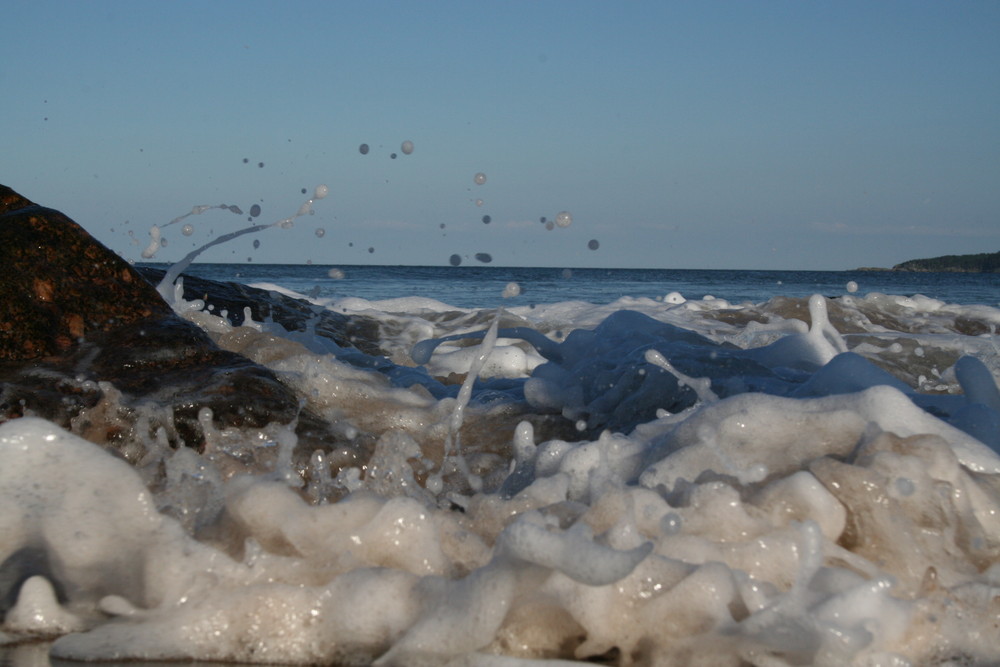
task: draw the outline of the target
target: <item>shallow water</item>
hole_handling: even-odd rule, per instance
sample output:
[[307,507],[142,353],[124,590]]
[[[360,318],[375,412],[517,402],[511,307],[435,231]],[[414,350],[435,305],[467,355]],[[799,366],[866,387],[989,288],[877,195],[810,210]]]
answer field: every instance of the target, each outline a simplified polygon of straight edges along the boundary
[[[684,272],[665,273],[540,270],[378,269],[367,296],[351,284],[363,267],[342,267],[345,279],[329,279],[329,267],[207,267],[196,270],[215,279],[240,279],[308,297],[315,306],[374,317],[390,364],[266,322],[235,328],[191,302],[174,306],[223,345],[270,367],[342,435],[376,443],[365,466],[340,468],[320,454],[303,467],[292,463],[293,431],[281,423],[262,429],[211,429],[204,452],[170,449],[164,437],[134,428],[128,463],[41,420],[26,418],[0,426],[2,566],[8,582],[32,575],[2,627],[4,642],[58,634],[51,651],[57,658],[409,665],[518,665],[592,659],[617,665],[760,664],[987,664],[1000,660],[994,637],[1000,603],[1000,412],[997,292],[989,277],[946,279],[923,273],[904,289],[885,283],[903,274],[824,274]],[[45,664],[45,651],[19,648],[11,664]],[[502,298],[507,283],[519,282],[523,296]]]

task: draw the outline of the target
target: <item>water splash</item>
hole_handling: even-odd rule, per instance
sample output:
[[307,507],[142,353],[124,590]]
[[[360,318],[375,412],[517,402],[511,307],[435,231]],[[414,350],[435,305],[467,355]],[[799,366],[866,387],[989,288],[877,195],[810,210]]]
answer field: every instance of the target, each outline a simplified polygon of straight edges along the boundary
[[[316,200],[324,198],[329,194],[329,188],[325,185],[318,185],[315,190],[312,198],[303,203],[294,215],[281,219],[269,224],[258,224],[219,236],[189,253],[169,268],[157,286],[157,290],[164,299],[172,305],[176,302],[175,291],[172,286],[177,279],[191,264],[194,260],[206,250],[214,246],[222,244],[244,235],[259,232],[272,227],[291,228],[296,218],[313,213],[312,206]],[[235,212],[242,213],[237,207],[231,207],[227,205],[213,206],[195,206],[190,213],[178,217],[168,223],[164,227],[177,223],[189,216],[202,213],[213,208],[226,208],[231,210],[237,208]],[[151,229],[151,234],[159,238],[159,228],[155,226]],[[143,257],[148,257],[144,251]]]

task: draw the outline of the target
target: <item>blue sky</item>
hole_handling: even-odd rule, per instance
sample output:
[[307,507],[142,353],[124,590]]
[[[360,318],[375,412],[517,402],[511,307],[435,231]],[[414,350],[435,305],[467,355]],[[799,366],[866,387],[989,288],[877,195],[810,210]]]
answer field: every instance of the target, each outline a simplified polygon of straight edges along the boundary
[[[148,243],[149,231],[203,204],[261,205],[260,223],[293,215],[316,185],[327,184],[331,193],[289,229],[270,229],[210,250],[207,261],[444,265],[456,252],[473,265],[475,253],[490,253],[496,266],[831,269],[892,265],[910,258],[1000,250],[1000,2],[544,2],[63,2],[15,0],[4,4],[5,35],[0,44],[0,181],[35,201],[64,211],[113,249],[134,260]],[[249,224],[247,216],[214,210],[186,219],[195,232],[184,237],[180,225],[167,226],[158,259],[173,260],[212,237]],[[573,215],[570,227],[548,230],[539,221],[565,210]],[[413,154],[401,154],[403,140],[413,141]]]

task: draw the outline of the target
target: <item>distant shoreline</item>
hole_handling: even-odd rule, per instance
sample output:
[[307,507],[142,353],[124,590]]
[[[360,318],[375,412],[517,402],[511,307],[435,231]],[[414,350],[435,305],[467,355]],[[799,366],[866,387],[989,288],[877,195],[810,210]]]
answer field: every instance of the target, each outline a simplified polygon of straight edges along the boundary
[[895,265],[891,269],[874,267],[863,267],[855,270],[863,271],[933,272],[970,273],[1000,273],[1000,252],[965,255],[949,255],[932,258],[911,260]]

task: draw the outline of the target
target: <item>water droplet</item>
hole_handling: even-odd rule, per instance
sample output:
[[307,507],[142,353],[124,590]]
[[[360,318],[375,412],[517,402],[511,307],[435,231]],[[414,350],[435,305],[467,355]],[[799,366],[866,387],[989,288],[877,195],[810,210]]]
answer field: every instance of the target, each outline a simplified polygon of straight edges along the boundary
[[258,217],[261,213],[261,208],[259,205],[255,204],[250,207],[250,217]]
[[259,162],[258,165],[259,168],[263,168],[264,166],[264,162]]
[[857,282],[853,281],[849,281],[846,285],[846,290],[851,293],[857,292],[858,286]]
[[315,235],[319,238],[321,238],[325,236],[325,229],[323,228],[317,228],[315,231]]
[[313,197],[315,199],[322,199],[326,197],[329,193],[329,188],[325,185],[318,185],[315,189]]
[[439,227],[441,228],[439,229],[444,229],[446,228],[446,224],[444,223],[440,223]]
[[228,208],[229,211],[235,214],[242,215],[243,213],[242,209],[239,206],[235,205],[230,205]]
[[484,202],[482,199],[477,199],[475,200],[475,204],[478,208],[479,207],[483,206]]
[[588,248],[591,250],[596,250],[600,247],[599,241],[595,239],[591,239],[588,243]]
[[456,254],[451,254],[449,261],[451,265],[456,267],[460,265],[462,261],[460,255]]
[[397,154],[395,153],[391,153],[390,156],[391,159],[395,159],[397,158]]
[[412,154],[414,149],[414,145],[412,141],[407,140],[402,142],[401,146],[401,150],[403,154],[408,155]]
[[485,224],[489,224],[491,221],[491,216],[489,215],[484,215],[482,218],[482,222]]
[[554,228],[554,223],[551,221],[546,221],[545,226],[548,231],[552,231]]
[[375,250],[374,247],[369,247],[368,250],[369,253],[372,254],[373,254]]
[[572,217],[570,213],[566,211],[562,211],[556,215],[556,225],[564,228],[569,226],[572,222]]
[[189,236],[193,234],[194,230],[193,226],[190,224],[185,224],[182,228],[182,235]]
[[474,183],[478,185],[482,185],[488,180],[484,172],[479,172],[474,175]]
[[301,188],[301,194],[305,194],[307,193],[307,189],[305,188]]
[[519,296],[521,292],[521,288],[519,284],[515,282],[509,282],[505,287],[502,294],[502,298],[510,298],[514,297]]
[[257,239],[253,241],[253,245],[254,249],[258,249],[260,246],[260,241],[261,240]]
[[333,279],[338,279],[336,280],[342,279],[346,276],[343,270],[336,268],[331,268],[328,272],[328,276]]
[[488,263],[492,262],[492,256],[488,253],[476,253],[475,258],[479,261],[483,263]]
[[367,143],[362,143],[359,147],[359,152],[363,155],[367,155],[369,151],[369,147]]
[[540,219],[540,223],[545,224],[547,220],[546,216],[541,216]]
[[249,163],[249,159],[247,158],[243,158],[243,163],[245,164]]

